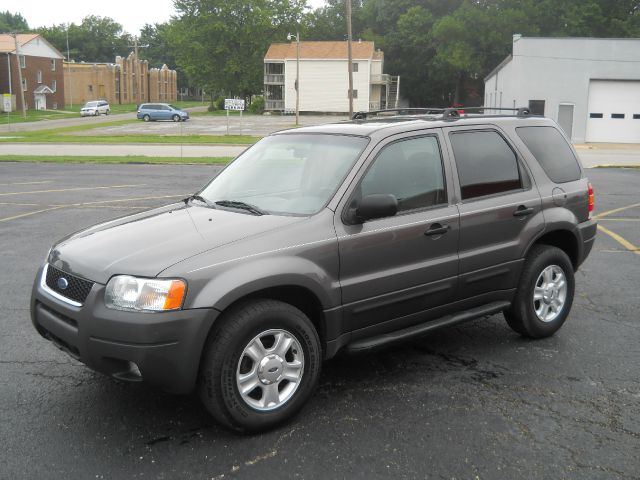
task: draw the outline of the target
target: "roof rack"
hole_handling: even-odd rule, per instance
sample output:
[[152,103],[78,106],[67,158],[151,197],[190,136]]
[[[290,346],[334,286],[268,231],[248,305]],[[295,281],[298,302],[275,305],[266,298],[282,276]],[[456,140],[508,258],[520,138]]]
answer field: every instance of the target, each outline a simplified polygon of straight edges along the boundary
[[[356,120],[366,120],[373,117],[423,116],[427,116],[431,119],[455,120],[466,117],[472,113],[474,117],[485,116],[512,116],[523,117],[532,115],[530,109],[526,107],[515,108],[487,107],[483,106],[479,107],[434,108],[403,108],[376,110],[366,112],[362,111],[356,112],[351,119]],[[502,114],[501,111],[514,112],[510,115]],[[499,113],[487,113],[487,111],[495,111]]]

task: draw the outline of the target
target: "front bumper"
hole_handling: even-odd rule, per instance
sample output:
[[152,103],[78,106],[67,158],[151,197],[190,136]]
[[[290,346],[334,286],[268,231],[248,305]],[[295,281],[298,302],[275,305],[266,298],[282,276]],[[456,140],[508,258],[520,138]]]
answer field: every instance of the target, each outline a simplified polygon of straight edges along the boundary
[[43,271],[40,267],[33,287],[31,303],[31,315],[34,326],[41,335],[94,370],[128,381],[143,381],[173,393],[189,393],[195,387],[202,350],[209,331],[219,312],[212,309],[198,309],[153,313],[140,313],[109,309],[104,304],[104,285],[94,284],[83,305],[75,306],[54,297],[42,288],[40,280]]

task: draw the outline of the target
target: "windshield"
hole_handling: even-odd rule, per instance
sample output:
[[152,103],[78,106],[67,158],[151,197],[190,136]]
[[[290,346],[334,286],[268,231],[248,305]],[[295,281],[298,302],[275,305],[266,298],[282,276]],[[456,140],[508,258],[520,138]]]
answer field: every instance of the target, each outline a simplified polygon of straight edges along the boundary
[[239,157],[214,179],[200,194],[211,203],[230,201],[243,202],[271,214],[311,215],[322,209],[334,193],[368,142],[367,138],[350,136],[315,134],[287,134],[268,137],[263,139]]
[[172,109],[173,110],[180,110],[180,109],[172,105],[168,104],[168,107]]
[[87,102],[84,106],[84,108],[88,108],[95,107],[97,106],[97,102]]

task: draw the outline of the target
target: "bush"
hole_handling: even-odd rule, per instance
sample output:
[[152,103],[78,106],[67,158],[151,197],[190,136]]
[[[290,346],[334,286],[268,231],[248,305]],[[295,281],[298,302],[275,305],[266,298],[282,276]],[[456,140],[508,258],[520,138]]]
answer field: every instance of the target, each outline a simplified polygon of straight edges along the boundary
[[224,110],[225,104],[225,97],[219,96],[214,100],[214,104],[215,104],[218,110]]
[[215,103],[213,102],[208,105],[207,110],[209,112],[214,112],[218,110],[218,109]]
[[265,102],[264,97],[260,96],[257,96],[253,98],[252,102],[248,108],[248,110],[247,108],[248,113],[257,114],[261,114],[264,112],[265,106]]

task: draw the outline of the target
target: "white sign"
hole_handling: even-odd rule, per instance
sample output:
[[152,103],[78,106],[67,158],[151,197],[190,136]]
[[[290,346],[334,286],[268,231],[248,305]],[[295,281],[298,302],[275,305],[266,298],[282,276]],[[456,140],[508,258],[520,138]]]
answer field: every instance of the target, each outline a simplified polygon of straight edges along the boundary
[[3,94],[3,111],[8,113],[12,111],[12,99],[10,94]]
[[224,109],[227,110],[239,110],[241,111],[245,109],[245,101],[242,99],[225,99],[225,104]]

